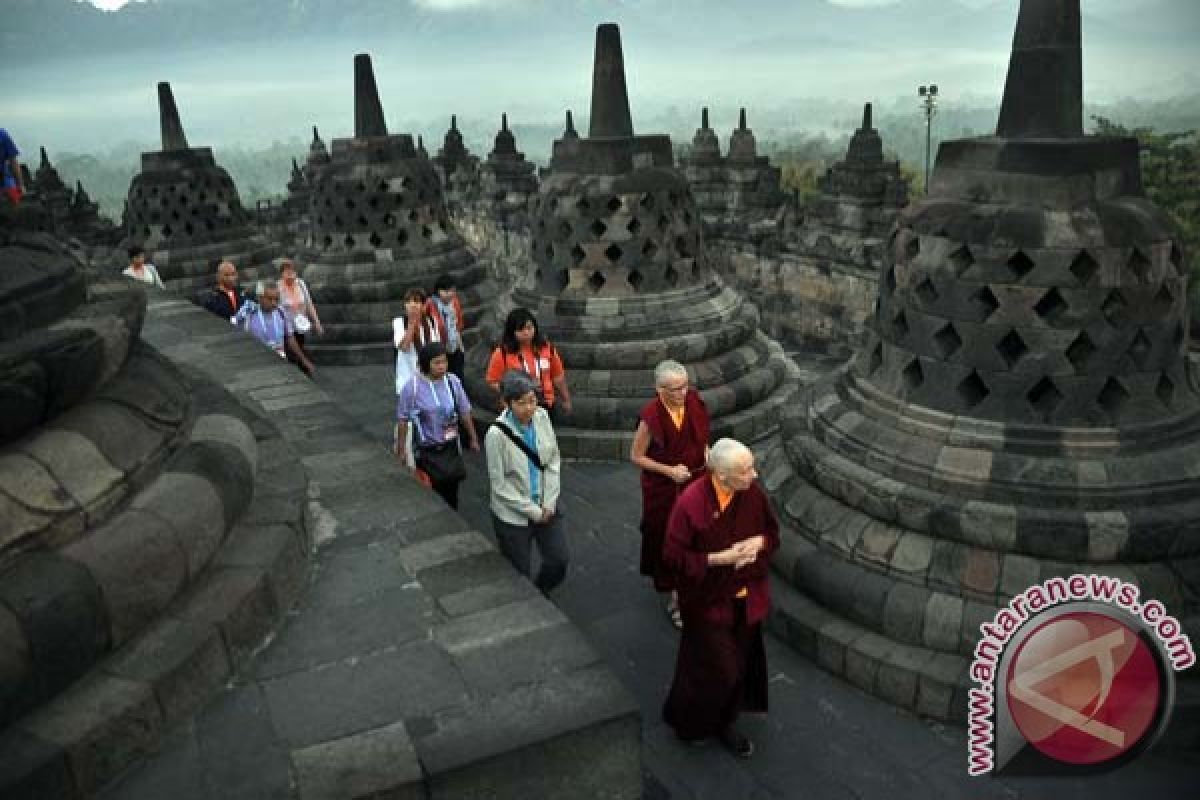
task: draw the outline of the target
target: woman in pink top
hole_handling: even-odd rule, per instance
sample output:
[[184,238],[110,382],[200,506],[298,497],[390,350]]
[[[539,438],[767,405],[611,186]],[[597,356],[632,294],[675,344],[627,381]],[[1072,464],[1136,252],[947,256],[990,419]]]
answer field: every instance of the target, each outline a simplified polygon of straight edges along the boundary
[[324,335],[324,330],[307,286],[303,280],[298,278],[295,263],[289,259],[284,259],[279,264],[280,279],[279,283],[280,295],[280,307],[284,310],[292,324],[295,340],[300,349],[304,351],[306,334],[313,330],[318,335]]

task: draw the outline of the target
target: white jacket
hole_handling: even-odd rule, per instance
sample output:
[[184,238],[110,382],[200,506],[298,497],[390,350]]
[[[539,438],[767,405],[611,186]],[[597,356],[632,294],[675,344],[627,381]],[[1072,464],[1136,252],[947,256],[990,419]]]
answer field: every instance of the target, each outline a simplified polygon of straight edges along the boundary
[[[545,409],[539,407],[535,412],[532,422],[536,434],[537,452],[545,468],[540,474],[542,501],[540,506],[531,499],[531,486],[529,478],[530,458],[496,426],[506,424],[507,415],[501,415],[487,432],[485,442],[490,488],[490,506],[493,513],[502,521],[511,525],[521,526],[541,519],[543,508],[556,510],[560,491],[561,459],[552,425]],[[522,434],[514,429],[519,438]]]

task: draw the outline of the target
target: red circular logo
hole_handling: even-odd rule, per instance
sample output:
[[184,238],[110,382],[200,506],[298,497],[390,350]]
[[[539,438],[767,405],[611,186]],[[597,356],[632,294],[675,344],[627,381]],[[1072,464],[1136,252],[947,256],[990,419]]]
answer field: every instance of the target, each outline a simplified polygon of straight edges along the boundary
[[1044,755],[1064,763],[1079,765],[1097,764],[1118,757],[1136,747],[1159,717],[1163,685],[1153,651],[1137,632],[1119,620],[1100,613],[1080,611],[1063,614],[1039,626],[1021,643],[1009,666],[1006,686],[1010,716],[1023,737]]

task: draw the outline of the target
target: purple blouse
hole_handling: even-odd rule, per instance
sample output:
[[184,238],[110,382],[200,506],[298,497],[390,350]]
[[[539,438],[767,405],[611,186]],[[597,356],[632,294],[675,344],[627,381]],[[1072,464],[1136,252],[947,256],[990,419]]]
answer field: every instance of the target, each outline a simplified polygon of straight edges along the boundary
[[419,374],[406,383],[398,396],[397,407],[397,418],[415,425],[414,440],[417,446],[443,443],[459,435],[459,418],[471,412],[471,405],[457,376],[448,373],[442,378],[432,382]]

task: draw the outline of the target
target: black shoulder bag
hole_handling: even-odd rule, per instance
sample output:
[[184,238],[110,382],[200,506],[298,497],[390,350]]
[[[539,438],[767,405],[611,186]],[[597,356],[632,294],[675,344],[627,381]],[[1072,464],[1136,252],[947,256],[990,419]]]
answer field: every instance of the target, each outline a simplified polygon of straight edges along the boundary
[[[454,440],[441,442],[436,444],[415,446],[414,461],[417,467],[426,473],[432,482],[439,483],[462,481],[466,476],[466,466],[461,451],[461,439],[457,436]],[[419,420],[414,414],[413,421],[417,428],[414,444],[422,438]],[[458,413],[456,399],[451,386],[451,396],[455,403],[455,412]],[[415,385],[418,376],[414,376]],[[414,386],[414,397],[417,390]]]

